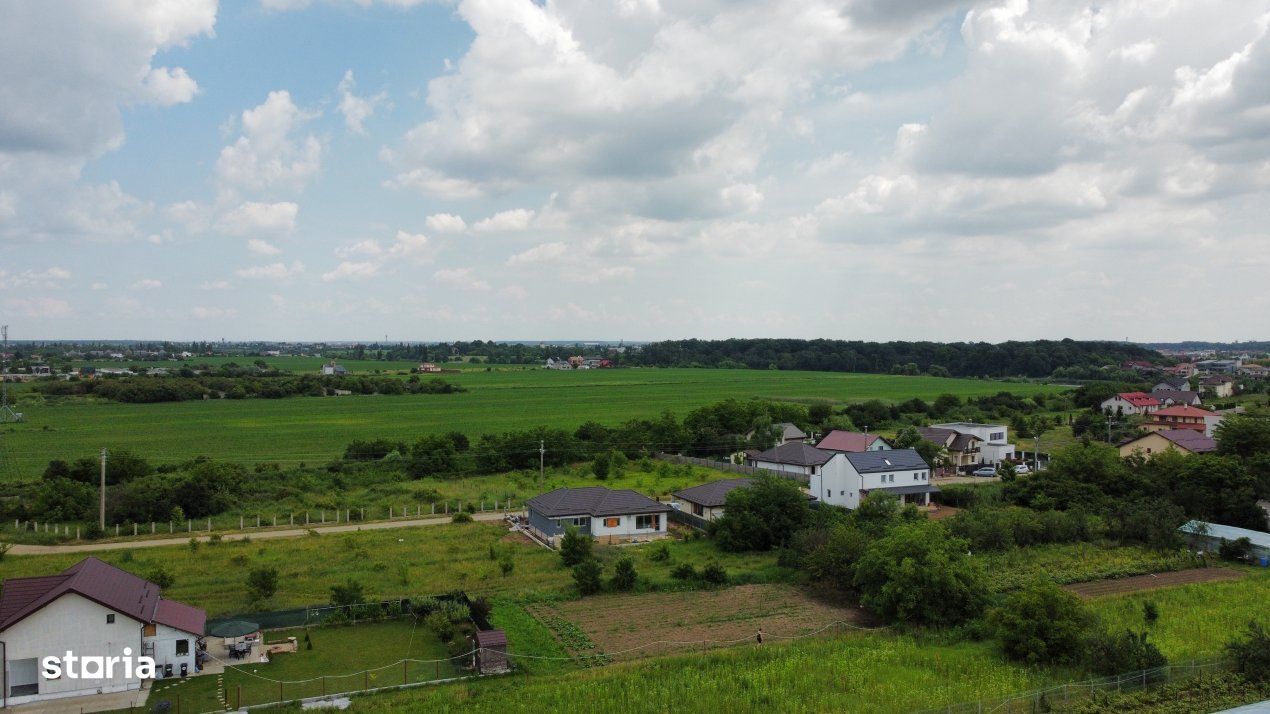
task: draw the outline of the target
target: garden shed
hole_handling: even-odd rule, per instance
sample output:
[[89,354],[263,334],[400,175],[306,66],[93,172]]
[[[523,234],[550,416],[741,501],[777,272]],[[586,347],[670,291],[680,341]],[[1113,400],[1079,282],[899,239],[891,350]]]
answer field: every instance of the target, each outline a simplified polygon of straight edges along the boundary
[[1179,530],[1193,549],[1217,553],[1223,541],[1234,542],[1247,537],[1251,547],[1251,555],[1254,562],[1263,566],[1270,565],[1270,533],[1225,525],[1193,520],[1180,527]]
[[476,632],[475,638],[476,646],[477,669],[480,674],[497,674],[509,672],[510,668],[507,653],[508,642],[505,633],[501,630],[485,630]]

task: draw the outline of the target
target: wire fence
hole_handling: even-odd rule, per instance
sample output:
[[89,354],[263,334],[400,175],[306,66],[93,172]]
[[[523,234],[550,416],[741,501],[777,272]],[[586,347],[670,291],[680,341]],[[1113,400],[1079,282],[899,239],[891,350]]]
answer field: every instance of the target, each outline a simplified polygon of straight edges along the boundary
[[1042,712],[1059,712],[1097,696],[1145,690],[1229,670],[1229,661],[1217,659],[1213,660],[1174,664],[1117,675],[1063,684],[1000,698],[979,700],[923,710],[920,714],[1038,714]]

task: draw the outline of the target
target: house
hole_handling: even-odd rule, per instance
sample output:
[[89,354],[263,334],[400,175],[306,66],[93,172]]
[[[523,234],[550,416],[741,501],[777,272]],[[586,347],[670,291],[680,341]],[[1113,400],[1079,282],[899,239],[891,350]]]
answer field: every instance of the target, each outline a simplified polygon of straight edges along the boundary
[[[809,436],[808,434],[792,423],[785,422],[772,424],[771,428],[777,435],[776,445],[781,445],[793,442],[801,443],[805,443]],[[748,441],[753,438],[757,430],[751,429],[743,434],[742,438]]]
[[1165,372],[1175,376],[1188,379],[1194,376],[1198,373],[1198,369],[1194,363],[1184,362],[1173,366],[1165,368]]
[[1149,458],[1164,451],[1172,451],[1185,455],[1214,452],[1217,447],[1216,441],[1202,432],[1191,429],[1167,429],[1148,433],[1142,436],[1122,442],[1118,446],[1121,457],[1127,457],[1136,453]]
[[944,448],[951,464],[956,471],[967,471],[972,470],[982,462],[981,458],[983,439],[969,433],[960,433],[951,429],[934,427],[922,427],[917,430],[923,439],[934,443]]
[[1182,377],[1172,376],[1164,378],[1153,386],[1151,392],[1153,394],[1163,391],[1184,391],[1189,390],[1189,379]]
[[1160,368],[1151,362],[1138,360],[1140,361],[1127,361],[1122,364],[1122,368],[1127,370],[1136,371],[1142,373],[1151,373],[1158,372]]
[[647,540],[666,536],[668,515],[672,508],[632,490],[612,490],[602,487],[562,488],[533,497],[526,503],[530,528],[555,547],[568,526],[576,526],[580,532],[594,537],[597,541],[608,543]]
[[827,451],[844,452],[855,452],[889,450],[893,448],[891,444],[879,435],[841,430],[831,430],[815,447]]
[[1214,360],[1205,360],[1197,362],[1196,366],[1199,372],[1206,374],[1235,374],[1242,366],[1242,359],[1216,359]]
[[746,455],[746,465],[798,477],[800,481],[804,481],[817,474],[823,466],[839,453],[820,449],[798,441],[782,444],[754,455]]
[[1241,375],[1251,377],[1257,379],[1263,379],[1270,375],[1270,367],[1254,364],[1245,364],[1237,371]]
[[1270,533],[1225,525],[1191,520],[1178,529],[1187,540],[1191,549],[1218,552],[1223,541],[1233,542],[1246,537],[1251,542],[1253,559],[1261,561],[1263,565],[1270,556]]
[[1193,406],[1185,405],[1168,407],[1156,410],[1142,427],[1148,431],[1159,431],[1175,429],[1188,429],[1207,434],[1209,430],[1208,418],[1218,416],[1213,413]]
[[1151,396],[1155,398],[1164,406],[1184,405],[1197,406],[1201,404],[1201,399],[1199,393],[1192,391],[1165,389],[1152,391]]
[[1139,392],[1118,393],[1099,404],[1102,411],[1113,414],[1138,415],[1152,412],[1161,407],[1161,402],[1150,394]]
[[333,360],[328,363],[323,365],[321,369],[321,374],[325,376],[343,376],[347,374],[347,369],[343,366],[336,363],[337,362]]
[[871,492],[878,491],[895,496],[903,503],[914,503],[918,505],[929,505],[930,494],[940,490],[931,483],[931,468],[914,449],[893,449],[891,450],[862,452],[835,452],[831,460],[810,477],[809,492],[822,502],[851,509],[857,508],[862,500]]
[[442,368],[433,363],[427,362],[422,362],[418,367],[418,372],[423,373],[437,373],[442,372]]
[[574,367],[566,360],[549,357],[544,365],[546,369],[561,370],[570,370]]
[[754,478],[735,478],[718,480],[673,492],[676,499],[676,506],[680,511],[691,514],[708,521],[722,517],[727,495],[736,488],[747,488],[754,483]]
[[67,651],[78,657],[153,657],[158,677],[194,673],[206,622],[204,610],[163,598],[159,586],[90,556],[56,575],[5,579],[0,597],[0,640],[3,646],[6,705],[11,705],[74,696],[139,689],[143,681],[136,671],[115,667],[112,676],[92,679],[65,676],[50,680],[43,676],[41,661],[46,657],[62,658]]
[[1217,375],[1212,375],[1201,379],[1199,383],[1199,389],[1201,394],[1207,395],[1213,398],[1227,398],[1233,395],[1233,384],[1230,378]]
[[980,464],[995,464],[1000,462],[1014,459],[1015,451],[1015,445],[1008,442],[1008,426],[1000,424],[983,424],[967,422],[955,422],[931,425],[935,428],[941,428],[950,429],[960,434],[972,435],[983,441],[980,445]]

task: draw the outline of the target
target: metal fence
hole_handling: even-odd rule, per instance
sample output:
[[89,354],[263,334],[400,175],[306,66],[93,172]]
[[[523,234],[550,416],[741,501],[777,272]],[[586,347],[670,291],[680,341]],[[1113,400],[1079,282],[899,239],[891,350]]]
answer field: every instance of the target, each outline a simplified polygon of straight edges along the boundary
[[[246,621],[258,624],[261,630],[273,630],[320,625],[337,612],[343,611],[349,615],[348,624],[356,624],[360,621],[372,622],[386,618],[402,617],[410,614],[411,598],[398,598],[380,601],[361,603],[349,606],[339,606],[324,604],[286,610],[238,614],[207,620],[207,630],[220,623],[232,621]],[[439,601],[454,601],[470,607],[472,602],[464,591],[428,596]],[[479,630],[492,630],[491,624],[482,616],[472,612],[471,618]]]
[[1230,662],[1218,660],[1175,664],[1118,675],[1064,684],[1001,698],[980,700],[924,710],[923,714],[945,713],[950,714],[1038,714],[1042,712],[1061,712],[1073,705],[1085,702],[1095,696],[1150,689],[1172,683],[1227,671]]
[[670,513],[670,520],[703,530],[708,528],[709,522],[705,519],[678,509],[673,509]]

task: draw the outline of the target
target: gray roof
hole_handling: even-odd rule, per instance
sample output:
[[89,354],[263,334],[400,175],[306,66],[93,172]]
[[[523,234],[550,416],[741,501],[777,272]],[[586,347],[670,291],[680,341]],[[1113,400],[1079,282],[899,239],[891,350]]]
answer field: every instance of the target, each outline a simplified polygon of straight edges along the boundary
[[803,439],[807,438],[808,434],[792,423],[779,423],[774,425],[782,430],[782,438],[786,440]]
[[929,469],[929,466],[914,449],[895,449],[886,451],[868,452],[852,452],[843,454],[860,474],[900,470]]
[[804,466],[821,465],[827,462],[834,456],[835,452],[826,451],[800,442],[789,442],[750,457],[753,461],[759,461]]
[[655,501],[633,490],[612,490],[602,487],[586,487],[582,488],[559,488],[532,498],[526,503],[529,508],[548,518],[582,515],[597,517],[645,513],[667,512],[672,510],[668,505]]
[[1206,530],[1206,534],[1211,537],[1222,538],[1232,541],[1247,537],[1255,547],[1270,548],[1270,533],[1219,524],[1209,523],[1196,520],[1191,520],[1178,529],[1184,533],[1194,534],[1198,532],[1202,525]]
[[924,493],[937,493],[941,490],[936,486],[928,483],[923,484],[900,486],[888,486],[866,489],[869,493],[876,492],[882,492],[891,495],[910,495]]
[[1175,403],[1187,405],[1195,405],[1199,400],[1198,392],[1183,390],[1163,389],[1152,391],[1151,396],[1163,402],[1171,400]]
[[698,504],[704,507],[717,507],[725,504],[727,494],[735,489],[748,487],[754,483],[754,478],[735,478],[733,479],[723,479],[675,491],[673,495],[687,501]]

